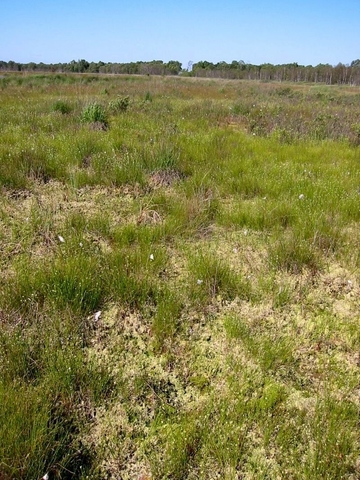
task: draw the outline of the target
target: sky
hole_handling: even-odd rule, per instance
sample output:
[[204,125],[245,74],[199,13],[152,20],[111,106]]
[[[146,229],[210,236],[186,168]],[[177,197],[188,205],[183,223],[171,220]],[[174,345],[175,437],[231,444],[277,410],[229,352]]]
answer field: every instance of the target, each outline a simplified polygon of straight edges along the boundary
[[179,60],[185,69],[190,61],[195,62],[205,60],[212,62],[240,60],[254,64],[269,63],[280,64],[297,62],[302,65],[350,63],[360,57],[360,0],[335,1],[315,0],[290,1],[280,0],[186,0],[127,0],[0,0],[1,27],[0,32],[0,60],[24,63],[33,62],[55,63],[79,60],[127,63],[132,61]]

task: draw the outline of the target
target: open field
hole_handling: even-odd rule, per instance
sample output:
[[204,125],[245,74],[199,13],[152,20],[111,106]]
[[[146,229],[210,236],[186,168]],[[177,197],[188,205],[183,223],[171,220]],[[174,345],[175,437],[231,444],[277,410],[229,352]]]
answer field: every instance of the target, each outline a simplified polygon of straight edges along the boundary
[[4,74],[0,80],[0,265],[0,479],[38,479],[48,472],[50,478],[73,479],[327,480],[360,478],[360,312],[360,88],[304,84],[300,85],[182,78]]

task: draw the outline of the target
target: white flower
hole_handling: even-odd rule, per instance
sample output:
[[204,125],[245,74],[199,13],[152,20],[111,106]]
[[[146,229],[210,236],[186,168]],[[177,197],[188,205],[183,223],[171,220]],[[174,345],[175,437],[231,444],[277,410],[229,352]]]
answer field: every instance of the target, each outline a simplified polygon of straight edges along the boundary
[[81,242],[80,241],[79,245],[82,249],[83,246],[83,243]]
[[302,200],[306,197],[305,196],[304,194],[300,194],[298,198],[300,199],[298,200]]
[[197,285],[201,285],[203,282],[203,280],[199,279],[197,281]]
[[149,257],[152,262],[154,259],[154,255],[152,254],[151,253]]
[[58,235],[58,238],[61,243],[65,243],[65,239],[60,235]]

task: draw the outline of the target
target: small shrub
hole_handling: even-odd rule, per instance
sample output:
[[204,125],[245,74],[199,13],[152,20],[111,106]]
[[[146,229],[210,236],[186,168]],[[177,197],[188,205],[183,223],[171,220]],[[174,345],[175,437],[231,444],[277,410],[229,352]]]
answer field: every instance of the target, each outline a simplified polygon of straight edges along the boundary
[[109,108],[113,113],[124,112],[127,110],[130,102],[130,98],[129,96],[121,97],[119,96],[115,99],[110,101],[109,104]]
[[100,124],[107,128],[108,122],[106,111],[104,107],[98,103],[94,102],[95,103],[88,104],[83,110],[81,116],[81,120],[83,123],[87,123]]
[[287,97],[291,98],[294,96],[294,92],[292,88],[290,87],[282,87],[284,88],[279,88],[274,91],[274,95],[276,95],[280,97]]

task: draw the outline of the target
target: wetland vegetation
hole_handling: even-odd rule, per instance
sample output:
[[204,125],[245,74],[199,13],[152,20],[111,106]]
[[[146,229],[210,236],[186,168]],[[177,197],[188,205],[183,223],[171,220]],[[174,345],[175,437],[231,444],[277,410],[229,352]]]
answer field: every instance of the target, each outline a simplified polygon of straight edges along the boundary
[[359,426],[360,308],[360,87],[172,77],[4,73],[0,79],[0,265],[0,479],[50,479],[240,479],[357,480],[360,476]]

